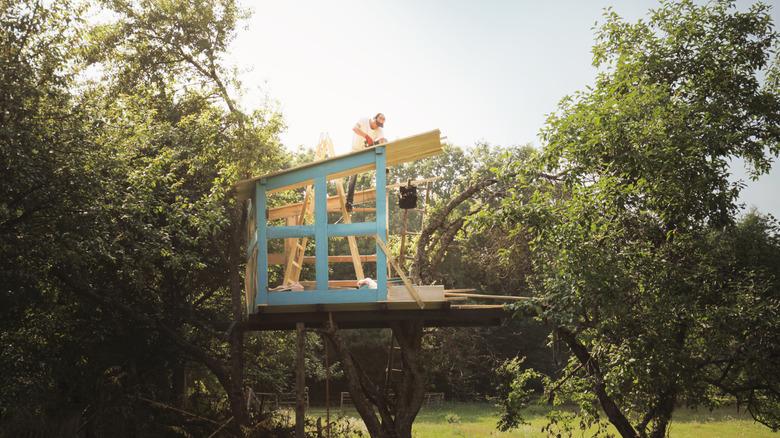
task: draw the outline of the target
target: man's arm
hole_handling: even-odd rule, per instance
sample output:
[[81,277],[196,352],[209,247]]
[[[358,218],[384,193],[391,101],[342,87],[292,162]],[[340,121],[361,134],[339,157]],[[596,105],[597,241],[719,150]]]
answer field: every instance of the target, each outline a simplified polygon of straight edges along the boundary
[[358,135],[364,138],[369,145],[372,145],[374,142],[370,135],[366,133],[361,129],[360,130],[360,125],[358,122],[353,128],[353,132],[357,135]]
[[354,127],[353,128],[353,132],[358,135],[362,137],[364,137],[368,134],[363,131],[360,127],[360,123],[356,123]]

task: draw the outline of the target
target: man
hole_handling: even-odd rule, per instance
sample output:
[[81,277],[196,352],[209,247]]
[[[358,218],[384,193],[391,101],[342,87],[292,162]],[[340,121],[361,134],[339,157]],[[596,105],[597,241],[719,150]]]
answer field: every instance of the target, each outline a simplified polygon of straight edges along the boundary
[[386,142],[383,131],[383,127],[386,120],[384,114],[379,113],[371,119],[365,118],[359,120],[353,128],[354,135],[352,149],[355,151],[362,150],[363,148]]
[[[372,118],[364,118],[359,120],[353,128],[354,135],[353,138],[352,150],[357,151],[379,144],[388,142],[384,136],[383,127],[386,119],[383,113],[378,113]],[[353,201],[357,175],[353,175],[350,177],[346,203],[347,212],[351,212],[353,207]]]

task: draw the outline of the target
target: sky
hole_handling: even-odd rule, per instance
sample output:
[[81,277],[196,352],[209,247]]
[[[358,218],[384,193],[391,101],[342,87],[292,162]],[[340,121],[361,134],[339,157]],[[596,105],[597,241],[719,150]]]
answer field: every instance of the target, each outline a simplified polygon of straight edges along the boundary
[[[230,47],[227,61],[238,68],[244,91],[241,102],[248,109],[271,103],[282,112],[287,126],[281,141],[292,151],[300,145],[315,147],[321,133],[329,133],[338,152],[347,152],[351,143],[351,129],[358,119],[382,112],[387,116],[384,131],[389,140],[440,128],[449,143],[466,147],[482,142],[506,146],[526,144],[541,145],[538,136],[548,114],[554,111],[560,99],[593,83],[595,73],[591,59],[595,23],[601,21],[604,8],[611,6],[622,17],[634,21],[645,16],[658,2],[645,0],[522,1],[401,0],[393,1],[280,1],[243,1],[253,14]],[[749,181],[741,161],[732,166],[734,177],[748,183],[741,200],[745,206],[780,217],[780,170],[776,169],[755,182]],[[780,0],[769,1],[775,23],[780,23]],[[741,10],[751,2],[738,1]]]

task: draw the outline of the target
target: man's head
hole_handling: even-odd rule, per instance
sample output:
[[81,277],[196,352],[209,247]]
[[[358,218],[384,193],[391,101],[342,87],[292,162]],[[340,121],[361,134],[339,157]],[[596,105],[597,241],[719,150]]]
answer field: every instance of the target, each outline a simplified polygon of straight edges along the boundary
[[[371,122],[379,127],[383,127],[386,120],[385,116],[381,113],[377,113],[375,117],[373,118]],[[371,129],[375,128],[373,125]]]

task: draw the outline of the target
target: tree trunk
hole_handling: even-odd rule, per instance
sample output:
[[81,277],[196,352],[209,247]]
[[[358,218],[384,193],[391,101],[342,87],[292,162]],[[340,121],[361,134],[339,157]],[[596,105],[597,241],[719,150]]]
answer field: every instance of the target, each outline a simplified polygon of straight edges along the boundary
[[[249,426],[249,416],[246,408],[244,388],[244,333],[240,330],[232,329],[229,336],[230,350],[230,362],[231,386],[229,390],[229,396],[235,427],[239,432],[242,427]],[[240,275],[243,223],[242,219],[243,209],[239,203],[234,210],[233,219],[234,225],[228,250],[229,265],[230,269],[229,276],[231,296],[231,305],[234,324],[241,322],[245,319],[245,307],[242,300],[243,294],[242,283]]]
[[676,398],[676,393],[672,392],[664,394],[660,402],[652,431],[649,438],[665,438],[668,426],[675,406]]
[[178,362],[173,365],[172,376],[172,387],[174,399],[174,405],[179,408],[184,410],[188,409],[186,364],[184,361]]
[[401,360],[404,374],[402,380],[395,388],[397,395],[394,404],[380,385],[373,383],[356,361],[345,342],[340,336],[337,327],[334,323],[330,323],[327,329],[321,332],[339,356],[347,381],[353,403],[364,422],[372,438],[411,438],[412,426],[424,399],[424,374],[420,361],[422,330],[422,324],[418,322],[400,322],[393,325],[393,332],[401,350]]
[[404,322],[393,324],[393,332],[401,349],[403,372],[403,379],[397,390],[398,395],[395,405],[394,427],[397,437],[410,438],[413,423],[424,401],[425,385],[425,376],[420,359],[423,331],[421,322]]

